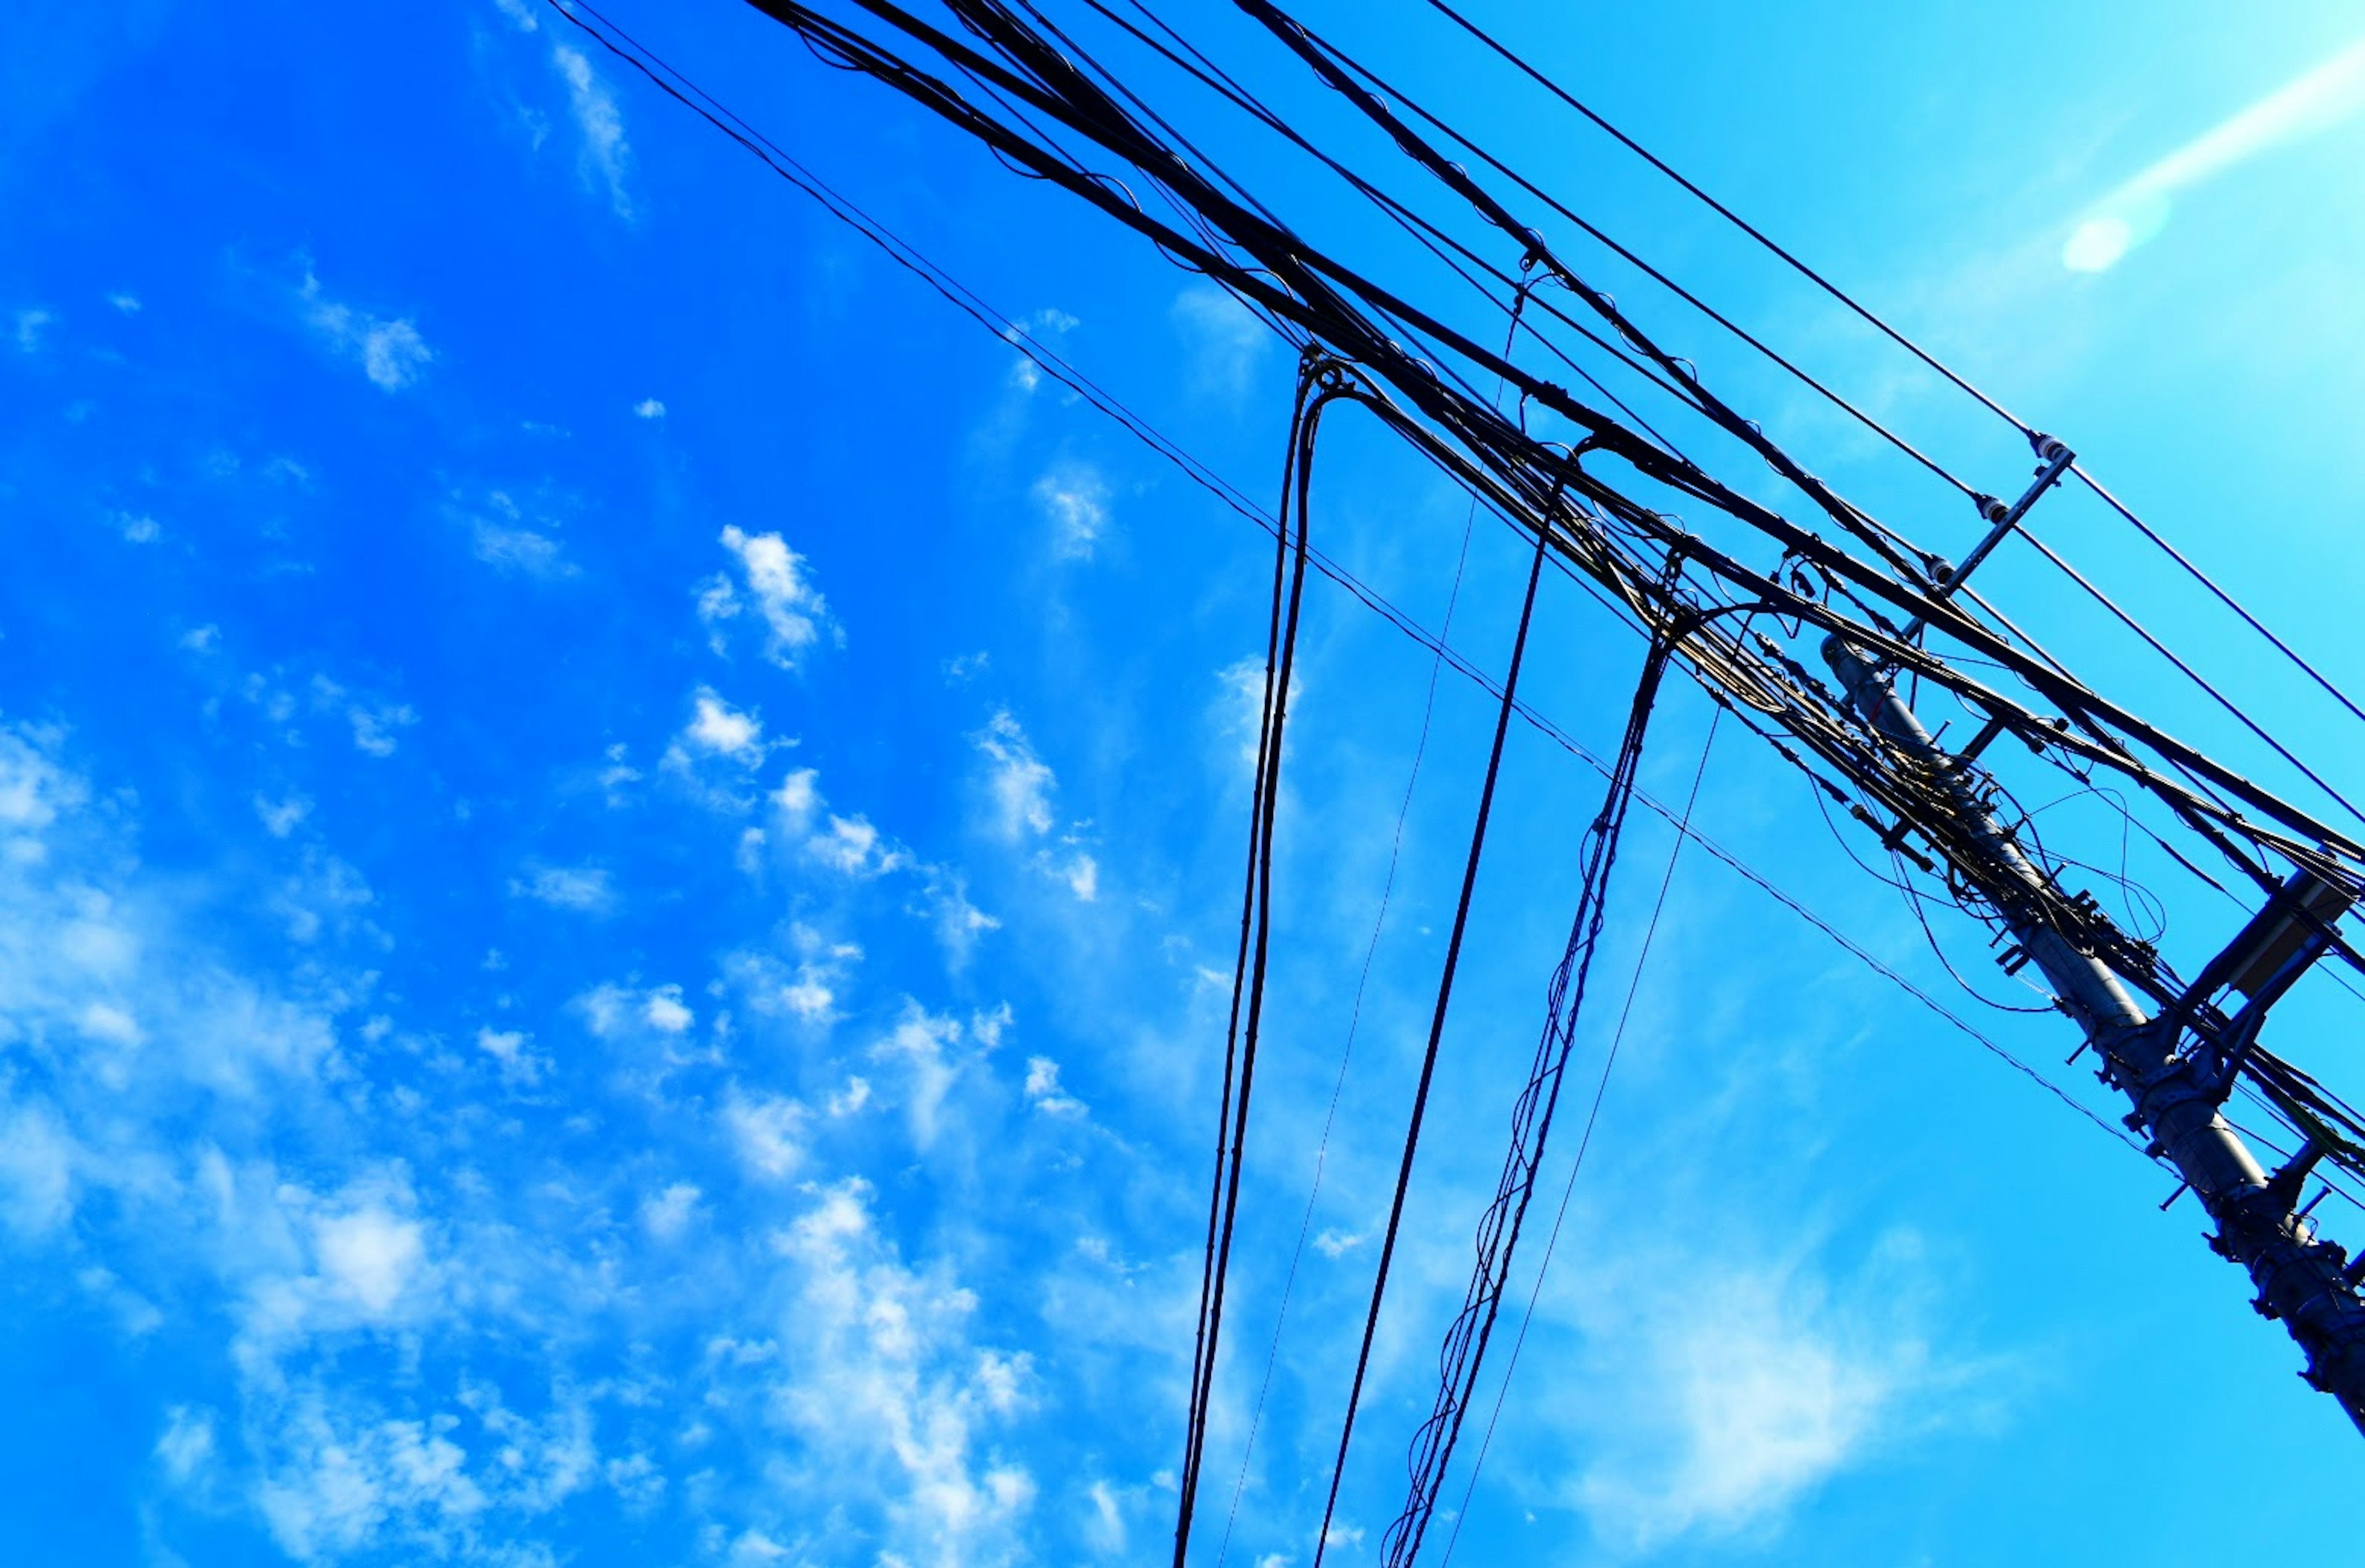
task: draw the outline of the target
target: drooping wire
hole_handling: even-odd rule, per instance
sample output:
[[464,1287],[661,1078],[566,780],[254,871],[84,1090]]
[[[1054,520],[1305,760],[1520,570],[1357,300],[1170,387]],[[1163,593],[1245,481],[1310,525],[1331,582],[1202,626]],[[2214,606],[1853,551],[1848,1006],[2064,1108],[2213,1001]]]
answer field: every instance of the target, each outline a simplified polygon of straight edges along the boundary
[[1540,529],[1471,837],[1471,842],[1441,971],[1431,1022],[1375,1274],[1314,1558],[1316,1568],[1320,1568],[1328,1544],[1339,1495],[1394,1256],[1472,904],[1537,597],[1551,535],[1549,529]]
[[[1282,533],[1277,537],[1265,682],[1251,813],[1251,834],[1226,1051],[1184,1460],[1180,1484],[1174,1552],[1175,1568],[1184,1565],[1203,1460],[1248,1130],[1270,952],[1272,867],[1285,724],[1306,570],[1307,500],[1313,441],[1327,398],[1317,392],[1318,365],[1310,359],[1300,377],[1283,474]],[[1290,548],[1288,522],[1295,496],[1295,548]]]
[[1651,913],[1645,924],[1634,964],[1549,1236],[1465,1487],[1460,1506],[1456,1508],[1442,1562],[1450,1565],[1508,1395],[1564,1226],[1575,1183],[1589,1148],[1614,1067],[1655,938],[1724,708],[1720,704],[1712,707],[1709,727]]
[[[1479,505],[1475,494],[1471,497],[1436,651],[1432,656],[1417,742],[1393,833],[1386,872],[1364,958],[1361,966],[1337,1075],[1317,1146],[1313,1177],[1282,1291],[1267,1357],[1218,1552],[1217,1568],[1226,1562],[1277,1361],[1279,1345],[1326,1172],[1328,1149],[1360,1025],[1365,993],[1392,900],[1408,816],[1431,732],[1438,688],[1445,662],[1444,646],[1461,595]],[[1506,354],[1515,342],[1528,292],[1523,286],[1514,304]]]
[[[1272,536],[1281,532],[1281,523],[1231,483],[1151,425],[1054,349],[864,211],[698,85],[582,0],[544,0],[553,11],[750,153],[1000,340],[1009,343],[1232,510]],[[2135,1148],[2132,1139],[1861,946],[1716,840],[1687,825],[1683,835],[1869,969],[2116,1141]],[[1317,547],[1308,546],[1310,565],[1392,626],[1491,696],[1503,697],[1504,685]],[[1524,700],[1513,700],[1514,711],[1538,733],[1606,778],[1607,766],[1562,725]],[[1676,812],[1640,790],[1642,803],[1672,824],[1679,824]],[[824,54],[823,62],[843,70],[865,67]],[[2221,841],[2235,864],[2259,875]]]
[[1681,628],[1655,628],[1602,805],[1586,832],[1579,855],[1577,901],[1564,953],[1547,987],[1545,1021],[1526,1083],[1514,1107],[1511,1136],[1495,1196],[1479,1220],[1472,1278],[1440,1353],[1440,1388],[1429,1416],[1417,1431],[1407,1462],[1411,1491],[1405,1506],[1383,1537],[1383,1560],[1387,1568],[1408,1568],[1418,1554],[1482,1370],[1558,1107],[1608,906],[1608,891],[1660,681]]

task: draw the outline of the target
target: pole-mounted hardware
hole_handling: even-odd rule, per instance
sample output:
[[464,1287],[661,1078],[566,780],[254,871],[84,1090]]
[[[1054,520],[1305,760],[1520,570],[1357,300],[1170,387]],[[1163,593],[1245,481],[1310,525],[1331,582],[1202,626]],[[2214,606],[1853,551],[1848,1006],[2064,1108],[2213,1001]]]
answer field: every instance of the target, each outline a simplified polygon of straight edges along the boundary
[[[2298,1201],[2329,1132],[2270,1176],[2220,1111],[2228,1085],[2252,1048],[2266,1011],[2332,943],[2331,924],[2355,896],[2303,871],[2292,878],[2175,1004],[2155,1018],[2142,1012],[2117,974],[2092,950],[2094,935],[2118,935],[2107,914],[2089,905],[2075,905],[2081,927],[2065,931],[2056,914],[2073,906],[2046,872],[2024,856],[1987,804],[1978,765],[1940,749],[1878,666],[1841,638],[1824,643],[1822,654],[1855,711],[1925,777],[1928,811],[1954,821],[1941,853],[2000,913],[2013,940],[2007,968],[2037,967],[2102,1060],[2099,1078],[2129,1097],[2128,1126],[2148,1139],[2147,1153],[2167,1159],[2216,1224],[2208,1246],[2250,1275],[2259,1314],[2281,1323],[2307,1357],[2303,1379],[2336,1398],[2362,1432],[2365,1427],[2365,1260],[2318,1237]],[[2209,999],[2240,980],[2247,1005],[2229,1019]],[[2208,1045],[2179,1049],[2187,1029],[2206,1030]],[[2055,477],[2068,464],[2064,454],[2047,462]]]

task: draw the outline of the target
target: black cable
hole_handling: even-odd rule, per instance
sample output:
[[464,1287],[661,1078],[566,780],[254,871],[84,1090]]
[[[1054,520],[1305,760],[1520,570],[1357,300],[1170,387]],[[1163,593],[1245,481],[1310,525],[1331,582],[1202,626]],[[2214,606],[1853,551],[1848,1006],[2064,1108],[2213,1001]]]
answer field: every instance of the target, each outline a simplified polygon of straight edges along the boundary
[[2295,756],[2242,710],[2034,533],[2023,527],[2019,531],[2022,537],[2090,596],[2158,653],[2279,756],[2360,822],[2365,823],[2365,812]]
[[2070,470],[2096,495],[2261,636],[2266,639],[2354,716],[2365,721],[2365,710],[2343,692],[2195,565],[2081,467],[2073,464]]
[[[1194,57],[1187,61],[1098,0],[1083,0],[1088,6],[1329,169],[1477,292],[1493,300],[1485,284],[1438,248],[1441,243],[1504,286],[1515,280],[1452,234],[1326,152],[1206,59],[1177,31],[1139,0],[1127,0],[1137,11]],[[1699,406],[1680,386],[1631,358],[1618,346],[1545,301],[1544,309],[1643,380],[1697,413]],[[1541,332],[1535,332],[1538,342],[1645,433],[1679,459],[1689,463],[1680,448]]]
[[1481,1443],[1467,1479],[1462,1503],[1456,1510],[1442,1562],[1450,1564],[1504,1406],[1566,1216],[1577,1177],[1585,1163],[1612,1071],[1654,941],[1689,823],[1703,782],[1717,728],[1724,709],[1712,706],[1709,727],[1651,913],[1646,922],[1626,992],[1610,1038],[1579,1141],[1530,1295],[1522,1315]]
[[[1328,395],[1308,396],[1316,384],[1311,362],[1299,385],[1283,482],[1284,524],[1295,487],[1296,548],[1289,548],[1285,529],[1276,546],[1272,606],[1252,816],[1251,844],[1226,1056],[1224,1103],[1219,1107],[1215,1189],[1211,1195],[1207,1267],[1203,1271],[1200,1322],[1185,1458],[1179,1492],[1174,1564],[1182,1568],[1196,1497],[1237,1212],[1270,951],[1272,861],[1286,715],[1307,564],[1305,547],[1310,526],[1307,505],[1314,439]],[[1238,1100],[1231,1095],[1234,1047],[1239,1058]]]
[[1391,101],[1401,106],[1515,184],[1821,398],[1842,412],[1966,497],[1977,499],[1979,492],[1893,431],[1722,313],[1451,124],[1410,98],[1403,91],[1327,40],[1322,46]]
[[1423,1059],[1345,1415],[1314,1562],[1318,1568],[1323,1561],[1396,1242],[1477,877],[1540,583],[1547,551],[1548,532],[1540,531],[1504,689]]
[[1846,308],[2025,435],[2034,435],[2035,430],[1903,335],[1778,243],[1709,194],[1442,0],[1427,2],[1489,49],[1728,220]]
[[[684,76],[581,0],[544,0],[550,8],[671,96],[764,162],[775,174],[807,195],[1000,340],[1018,344],[1021,352],[1240,516],[1274,536],[1282,525],[1231,484],[1143,420],[1059,353],[875,220]],[[2114,1138],[2135,1148],[2124,1134],[2079,1103],[1714,840],[1692,828],[1685,835],[1873,971]],[[1502,685],[1320,549],[1309,546],[1310,565],[1373,611],[1490,695],[1502,696]],[[1538,733],[1606,778],[1607,767],[1568,731],[1529,703],[1515,700],[1515,711]],[[1636,791],[1644,805],[1673,824],[1676,813],[1644,791]],[[2236,865],[2263,876],[2221,841]],[[834,68],[863,70],[862,64],[824,58]],[[600,28],[585,22],[577,10],[595,17]]]
[[[1327,1167],[1327,1152],[1360,1024],[1365,993],[1393,895],[1408,815],[1431,732],[1437,691],[1445,662],[1444,647],[1463,587],[1478,502],[1472,495],[1436,651],[1432,658],[1415,751],[1392,836],[1390,854],[1378,908],[1359,977],[1334,1086],[1316,1150],[1314,1173],[1280,1300],[1265,1366],[1219,1548],[1217,1568],[1226,1562],[1276,1362],[1279,1343]],[[1515,304],[1510,330],[1514,340],[1519,330],[1519,310]]]
[[[2037,432],[2029,425],[1647,149],[1442,0],[1427,0],[1430,6],[1743,232],[1870,326],[2026,436]],[[2100,498],[2355,717],[2365,722],[2365,707],[2361,707],[2078,464],[2070,470]],[[1791,368],[1773,351],[1748,340],[1784,368]],[[1466,141],[1463,143],[1484,159],[1487,155]],[[1945,471],[1922,458],[1925,465],[1943,475]]]
[[1473,1274],[1461,1309],[1447,1330],[1440,1356],[1440,1385],[1429,1417],[1418,1430],[1407,1462],[1411,1484],[1407,1503],[1383,1537],[1383,1560],[1388,1568],[1409,1568],[1418,1556],[1454,1451],[1494,1330],[1541,1162],[1546,1155],[1606,916],[1609,886],[1660,682],[1680,628],[1661,627],[1652,639],[1633,697],[1605,801],[1585,834],[1579,855],[1577,901],[1564,953],[1547,987],[1545,1021],[1525,1086],[1514,1105],[1511,1136],[1494,1198],[1478,1222]]

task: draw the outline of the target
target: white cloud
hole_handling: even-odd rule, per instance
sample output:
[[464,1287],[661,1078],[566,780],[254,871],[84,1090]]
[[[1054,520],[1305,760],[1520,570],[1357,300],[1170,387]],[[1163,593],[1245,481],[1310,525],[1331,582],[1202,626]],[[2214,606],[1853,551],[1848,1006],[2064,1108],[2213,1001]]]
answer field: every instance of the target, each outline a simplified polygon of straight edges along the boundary
[[978,908],[968,899],[966,883],[958,875],[939,868],[929,868],[924,907],[932,923],[951,970],[958,972],[965,968],[974,954],[976,944],[985,934],[1000,928],[1002,921]]
[[1110,509],[1111,490],[1107,481],[1093,465],[1076,460],[1064,460],[1056,464],[1037,480],[1032,492],[1037,506],[1053,526],[1053,551],[1060,558],[1088,559],[1111,520]]
[[950,1016],[932,1014],[909,998],[894,1028],[872,1047],[873,1058],[901,1069],[904,1077],[902,1103],[913,1145],[925,1152],[934,1146],[943,1128],[945,1103],[964,1064],[952,1054],[964,1035],[959,1021]]
[[338,1419],[327,1398],[316,1392],[293,1414],[279,1441],[279,1462],[258,1489],[257,1501],[277,1543],[289,1555],[306,1562],[360,1551],[391,1538],[423,1547],[429,1555],[444,1556],[488,1506],[484,1490],[465,1473],[466,1453],[448,1438],[416,1421]]
[[40,352],[47,330],[56,319],[51,312],[44,308],[27,308],[17,311],[14,318],[14,337],[19,351],[28,354]]
[[1883,1238],[1857,1278],[1829,1279],[1803,1259],[1751,1265],[1722,1258],[1661,1258],[1596,1271],[1586,1317],[1597,1455],[1577,1478],[1575,1496],[1605,1535],[1647,1551],[1687,1534],[1717,1536],[1769,1524],[1820,1485],[1900,1436],[1945,1423],[1949,1400],[1984,1370],[1935,1358],[1916,1319],[1922,1304],[1933,1295],[1915,1238],[1900,1231]]
[[1006,341],[1020,348],[1020,355],[1012,364],[1009,376],[1011,386],[1023,394],[1032,394],[1041,385],[1042,372],[1026,345],[1030,339],[1037,342],[1055,342],[1081,324],[1078,319],[1056,308],[1047,308],[1007,326],[1001,333]]
[[381,319],[325,297],[315,274],[308,267],[298,293],[307,322],[335,352],[359,362],[369,380],[383,390],[393,392],[412,385],[435,356],[409,319]]
[[826,1495],[879,1501],[890,1524],[878,1561],[956,1565],[1012,1560],[1019,1554],[1015,1530],[1035,1501],[1033,1475],[986,1441],[991,1427],[1024,1409],[1036,1374],[1029,1358],[971,1346],[966,1332],[977,1298],[947,1276],[905,1266],[871,1220],[869,1187],[852,1180],[822,1189],[813,1206],[777,1238],[776,1249],[798,1282],[784,1375],[774,1386],[775,1406],[816,1454],[827,1454]]
[[393,755],[398,748],[395,731],[417,722],[417,713],[408,704],[381,704],[373,706],[355,705],[347,711],[355,746],[368,755],[382,758]]
[[134,543],[149,543],[156,542],[161,536],[161,527],[151,517],[126,513],[118,516],[118,524],[122,536],[127,542]]
[[1046,843],[1055,823],[1050,800],[1057,788],[1057,777],[1037,754],[1022,727],[1007,710],[997,710],[972,740],[991,763],[986,780],[994,830],[1004,842],[1015,846],[1038,845],[1031,860],[1037,869],[1063,885],[1079,902],[1091,902],[1098,898],[1099,868],[1096,859],[1083,849],[1080,832],[1063,833],[1054,844]]
[[562,547],[555,540],[527,528],[506,527],[479,519],[474,525],[473,551],[477,559],[498,569],[534,577],[550,577],[572,575],[573,567],[564,560]]
[[682,739],[700,751],[719,756],[750,766],[760,760],[765,751],[760,717],[755,711],[737,709],[710,688],[701,688],[693,697],[693,717],[682,733]]
[[1313,1240],[1314,1248],[1325,1257],[1335,1260],[1362,1245],[1368,1238],[1360,1233],[1349,1233],[1335,1227],[1328,1227],[1317,1234]]
[[603,1040],[630,1044],[656,1044],[669,1052],[691,1032],[697,1015],[683,1001],[679,985],[668,984],[645,989],[610,983],[599,985],[577,998],[576,1002],[592,1033]]
[[584,171],[587,180],[596,178],[606,189],[617,217],[629,218],[633,211],[623,184],[631,155],[620,110],[612,95],[582,52],[565,43],[553,47],[553,62],[569,89],[571,109],[584,144]]
[[471,510],[462,513],[471,532],[473,552],[476,558],[499,571],[544,578],[573,577],[577,568],[565,559],[563,547],[559,541],[528,522],[521,506],[505,491],[496,490],[488,494],[484,511]]
[[2103,272],[2166,228],[2176,196],[2266,151],[2328,131],[2365,107],[2365,40],[2361,40],[2239,111],[2147,168],[2103,198],[2085,216],[2064,244],[2061,262],[2071,271],[2089,273]]
[[273,837],[285,839],[308,816],[313,808],[313,801],[300,794],[293,794],[276,802],[257,792],[252,798],[252,805],[262,824]]
[[723,1124],[742,1161],[755,1173],[776,1180],[794,1173],[806,1160],[802,1134],[811,1114],[796,1100],[775,1096],[747,1097],[735,1093],[726,1102],[723,1114]]
[[500,1031],[480,1026],[476,1036],[477,1047],[497,1063],[503,1081],[513,1085],[529,1086],[539,1082],[551,1065],[548,1059],[532,1052],[531,1036],[521,1030]]
[[106,296],[109,305],[123,314],[137,314],[142,308],[142,303],[138,297],[128,292],[117,291]]
[[1175,299],[1170,315],[1190,348],[1193,383],[1197,389],[1237,401],[1250,390],[1256,372],[1276,341],[1269,327],[1232,294],[1208,282],[1188,286]]
[[775,807],[790,825],[801,831],[807,826],[821,800],[817,788],[817,770],[811,767],[790,770],[770,798]]
[[176,1484],[188,1484],[212,1460],[216,1450],[215,1417],[211,1411],[174,1405],[166,1409],[167,1426],[154,1450],[169,1478]]
[[[819,639],[825,629],[835,631],[824,599],[810,580],[804,557],[789,548],[779,533],[750,534],[734,525],[724,527],[720,541],[734,556],[742,577],[767,627],[766,656],[779,667],[795,669],[803,652]],[[719,575],[701,586],[698,599],[700,617],[712,626],[735,618],[743,609],[739,592],[728,576]]]
[[510,896],[530,898],[552,907],[587,913],[605,913],[613,907],[614,894],[609,871],[601,868],[586,866],[577,868],[550,867],[537,868],[526,879],[512,879],[509,885]]
[[1059,1070],[1057,1062],[1048,1057],[1035,1056],[1028,1058],[1024,1091],[1029,1102],[1045,1114],[1063,1117],[1082,1117],[1088,1114],[1088,1107],[1081,1101],[1064,1091],[1059,1082]]
[[643,420],[656,420],[666,416],[667,407],[663,402],[654,398],[647,398],[635,405],[633,410],[635,416]]
[[[1235,741],[1243,774],[1253,775],[1262,722],[1266,676],[1263,655],[1249,655],[1218,671],[1217,723]],[[1304,695],[1303,678],[1294,671],[1287,700],[1292,711],[1300,707]]]
[[1037,756],[1022,727],[1007,710],[997,710],[975,738],[976,746],[993,763],[988,777],[988,790],[994,810],[994,826],[1004,841],[1014,844],[1048,834],[1054,823],[1048,799],[1057,783],[1053,770]]
[[827,832],[815,834],[807,841],[807,852],[825,865],[845,875],[871,879],[909,865],[910,857],[899,848],[884,844],[878,830],[860,815],[850,818],[832,814]]
[[644,1201],[639,1211],[642,1223],[650,1234],[660,1241],[672,1241],[681,1237],[696,1215],[702,1193],[700,1188],[687,1182],[676,1182]]
[[0,1109],[0,1215],[19,1236],[37,1237],[55,1231],[72,1215],[75,1203],[77,1168],[87,1163],[84,1151],[50,1107],[37,1103]]
[[375,1206],[345,1215],[319,1219],[315,1226],[315,1247],[323,1279],[374,1316],[388,1314],[419,1273],[426,1252],[421,1226]]

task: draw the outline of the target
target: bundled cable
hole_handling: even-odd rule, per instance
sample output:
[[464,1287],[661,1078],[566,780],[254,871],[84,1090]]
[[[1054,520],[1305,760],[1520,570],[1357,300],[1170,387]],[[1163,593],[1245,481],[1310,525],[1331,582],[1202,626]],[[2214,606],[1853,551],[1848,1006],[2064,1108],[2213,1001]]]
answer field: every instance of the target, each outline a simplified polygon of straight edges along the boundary
[[1217,1120],[1217,1131],[1173,1559],[1179,1568],[1186,1554],[1204,1451],[1247,1135],[1269,958],[1272,866],[1285,724],[1307,563],[1311,455],[1322,411],[1339,393],[1341,375],[1333,362],[1309,355],[1300,374],[1284,465],[1281,525],[1277,532],[1264,685],[1250,809],[1250,832]]
[[1407,1462],[1411,1487],[1407,1505],[1383,1538],[1383,1560],[1388,1568],[1404,1568],[1415,1560],[1434,1508],[1479,1374],[1551,1132],[1607,910],[1607,892],[1634,790],[1647,727],[1666,663],[1682,628],[1654,627],[1600,811],[1588,827],[1578,856],[1578,897],[1565,950],[1547,986],[1545,1019],[1526,1083],[1514,1105],[1510,1140],[1496,1193],[1477,1226],[1474,1270],[1463,1305],[1448,1329],[1440,1354],[1440,1383],[1431,1414],[1415,1434]]

